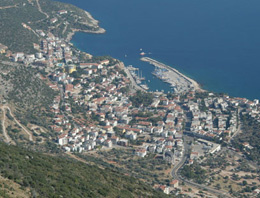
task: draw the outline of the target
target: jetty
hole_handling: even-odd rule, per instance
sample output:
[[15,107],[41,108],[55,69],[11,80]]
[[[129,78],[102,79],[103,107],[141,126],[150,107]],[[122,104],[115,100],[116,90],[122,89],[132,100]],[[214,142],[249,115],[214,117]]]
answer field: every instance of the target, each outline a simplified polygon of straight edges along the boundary
[[152,74],[167,83],[171,86],[175,93],[182,93],[187,92],[191,90],[196,90],[203,91],[205,90],[202,90],[197,82],[190,78],[186,76],[180,72],[176,69],[162,63],[158,61],[148,57],[142,57],[140,60],[147,62],[155,66],[155,70]]

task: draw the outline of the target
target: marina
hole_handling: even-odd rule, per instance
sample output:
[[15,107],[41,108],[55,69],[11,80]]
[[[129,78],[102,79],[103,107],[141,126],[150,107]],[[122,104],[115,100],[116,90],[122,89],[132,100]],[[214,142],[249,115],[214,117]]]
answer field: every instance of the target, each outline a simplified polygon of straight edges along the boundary
[[129,73],[137,86],[140,86],[138,87],[146,91],[150,89],[149,88],[146,83],[145,85],[143,82],[144,80],[145,82],[145,77],[142,76],[142,71],[138,68],[136,68],[131,65],[130,65],[126,67],[127,73]]
[[197,82],[188,77],[181,73],[177,70],[169,66],[155,60],[151,58],[147,57],[142,57],[141,60],[145,62],[147,62],[155,66],[155,70],[152,73],[152,74],[166,83],[168,83],[175,93],[183,93],[187,92],[191,90],[202,90]]

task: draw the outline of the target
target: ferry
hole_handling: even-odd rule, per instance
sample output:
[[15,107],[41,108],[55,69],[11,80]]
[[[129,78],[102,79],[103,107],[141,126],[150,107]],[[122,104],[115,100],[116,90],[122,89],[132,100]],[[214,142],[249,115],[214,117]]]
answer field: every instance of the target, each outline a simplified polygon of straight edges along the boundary
[[143,56],[145,55],[145,52],[141,52],[140,55]]

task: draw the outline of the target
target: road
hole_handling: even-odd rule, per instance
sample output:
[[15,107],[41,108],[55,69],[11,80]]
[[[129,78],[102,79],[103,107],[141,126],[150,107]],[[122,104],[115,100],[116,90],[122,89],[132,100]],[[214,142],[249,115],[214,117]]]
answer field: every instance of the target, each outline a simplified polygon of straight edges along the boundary
[[5,9],[7,9],[17,7],[17,4],[16,4],[12,6],[6,6],[0,7],[0,10]]
[[9,144],[10,143],[12,142],[11,138],[9,136],[6,131],[5,123],[6,117],[5,112],[5,108],[1,107],[3,114],[2,124],[3,134],[5,138],[5,142]]
[[[29,131],[22,125],[20,123],[14,116],[11,111],[11,109],[7,106],[2,106],[2,109],[8,109],[10,113],[10,114],[13,118],[16,123],[17,124],[27,133],[30,141],[33,141],[33,137],[31,132]],[[4,112],[4,117],[5,115],[5,110]]]
[[193,187],[198,188],[203,190],[207,190],[207,192],[214,194],[214,195],[223,197],[227,198],[231,198],[227,192],[219,190],[217,190],[213,188],[190,181],[180,176],[179,173],[180,168],[182,167],[188,158],[188,152],[189,146],[185,140],[184,138],[184,153],[182,158],[180,162],[175,166],[174,167],[171,173],[171,174],[173,178],[183,182]]
[[126,73],[131,82],[132,86],[133,84],[134,89],[139,90],[146,92],[147,91],[138,85],[137,84],[136,82],[130,73],[128,69],[124,66],[124,70]]
[[38,8],[39,12],[40,12],[46,16],[46,18],[49,18],[49,15],[45,12],[43,12],[40,5],[39,0],[36,0],[36,1]]
[[234,133],[231,137],[229,141],[229,142],[236,136],[241,132],[241,126],[240,115],[241,109],[239,106],[237,114],[238,118],[238,126],[236,132],[234,132]]

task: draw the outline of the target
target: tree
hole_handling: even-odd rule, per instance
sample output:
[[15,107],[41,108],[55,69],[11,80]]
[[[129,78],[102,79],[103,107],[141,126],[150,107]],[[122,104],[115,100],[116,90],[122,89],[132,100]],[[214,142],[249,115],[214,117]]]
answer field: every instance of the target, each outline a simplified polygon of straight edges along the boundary
[[247,185],[247,181],[243,180],[242,185],[245,186]]
[[140,91],[139,89],[136,93],[136,95],[132,96],[129,98],[130,100],[133,104],[133,105],[137,107],[144,106],[146,107],[152,104],[153,100],[153,94]]

